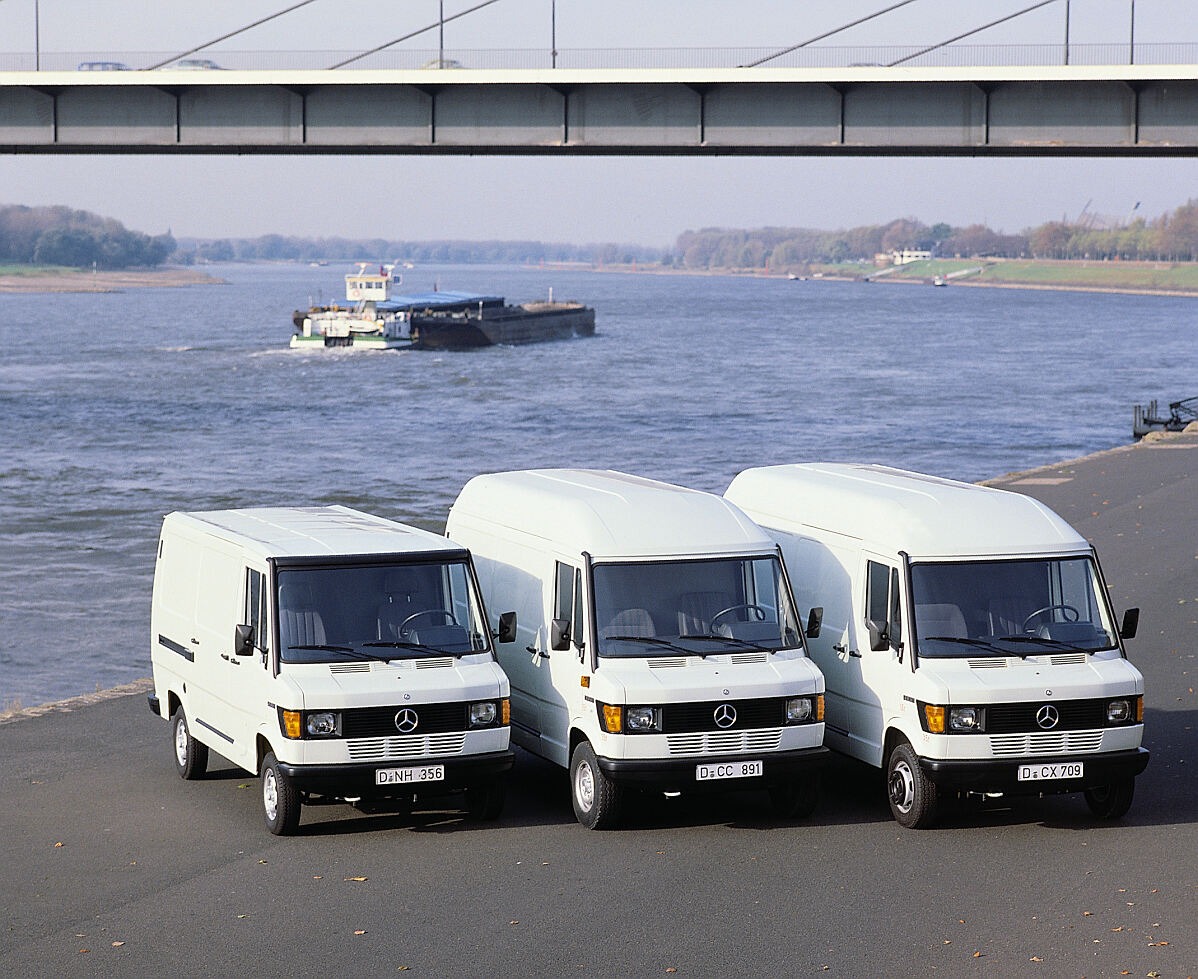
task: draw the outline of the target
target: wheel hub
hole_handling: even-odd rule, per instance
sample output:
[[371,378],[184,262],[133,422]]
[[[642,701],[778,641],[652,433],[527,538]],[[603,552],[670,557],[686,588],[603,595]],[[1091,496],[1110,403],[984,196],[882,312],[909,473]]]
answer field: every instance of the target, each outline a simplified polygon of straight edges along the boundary
[[898,811],[905,813],[911,810],[914,799],[914,777],[908,765],[904,762],[900,762],[892,770],[889,779],[889,791],[890,801]]
[[273,822],[277,816],[278,804],[278,792],[274,772],[269,769],[264,773],[263,788],[263,794],[264,806],[267,818]]
[[575,790],[579,805],[582,810],[589,812],[593,805],[595,795],[594,774],[589,763],[583,762],[578,767],[575,780]]

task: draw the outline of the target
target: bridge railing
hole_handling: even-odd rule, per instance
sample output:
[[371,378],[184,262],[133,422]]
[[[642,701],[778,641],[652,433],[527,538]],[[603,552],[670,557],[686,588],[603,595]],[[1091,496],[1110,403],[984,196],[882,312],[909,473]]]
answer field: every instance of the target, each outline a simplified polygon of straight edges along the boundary
[[[1127,43],[1087,44],[959,45],[932,47],[933,43],[918,45],[868,46],[808,46],[771,58],[780,48],[755,47],[562,49],[554,53],[545,49],[387,49],[358,59],[356,51],[210,50],[199,52],[165,67],[190,67],[198,69],[278,70],[325,69],[353,58],[346,69],[642,69],[665,68],[690,69],[736,68],[765,60],[760,67],[792,68],[884,67],[899,64],[915,67],[989,67],[1085,65],[1098,66],[1135,64],[1170,65],[1198,63],[1198,42],[1136,44],[1133,52]],[[0,71],[139,70],[170,58],[173,52],[0,52]]]

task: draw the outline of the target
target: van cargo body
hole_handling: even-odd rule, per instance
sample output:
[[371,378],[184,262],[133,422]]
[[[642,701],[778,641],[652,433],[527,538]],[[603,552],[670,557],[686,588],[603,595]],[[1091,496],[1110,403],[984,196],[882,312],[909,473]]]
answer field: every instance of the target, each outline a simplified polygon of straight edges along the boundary
[[726,494],[781,545],[799,604],[823,607],[822,632],[808,644],[827,681],[827,745],[887,771],[888,796],[895,818],[906,827],[932,824],[938,797],[943,793],[1026,794],[1081,792],[1099,818],[1121,817],[1131,805],[1135,778],[1148,763],[1143,737],[1143,676],[1127,659],[1122,640],[1133,637],[1139,610],[1130,610],[1118,628],[1093,547],[1040,502],[1017,494],[878,466],[809,464],[750,469],[735,477]]
[[185,779],[202,776],[210,748],[248,771],[261,774],[265,817],[272,833],[294,832],[307,793],[342,798],[437,795],[465,788],[472,815],[497,816],[503,801],[503,776],[511,767],[508,683],[496,660],[469,553],[437,535],[339,506],[318,508],[265,508],[169,514],[163,521],[153,588],[151,640],[154,687],[150,709],[172,722],[176,768]]
[[630,785],[687,793],[703,789],[768,788],[774,806],[788,817],[808,813],[818,798],[818,773],[812,768],[823,752],[823,679],[808,657],[777,547],[750,520],[720,497],[610,471],[542,470],[477,476],[465,486],[450,512],[446,535],[474,555],[484,596],[493,609],[512,610],[500,619],[499,659],[512,682],[512,727],[515,743],[570,770],[575,813],[584,825],[597,829],[615,823]]

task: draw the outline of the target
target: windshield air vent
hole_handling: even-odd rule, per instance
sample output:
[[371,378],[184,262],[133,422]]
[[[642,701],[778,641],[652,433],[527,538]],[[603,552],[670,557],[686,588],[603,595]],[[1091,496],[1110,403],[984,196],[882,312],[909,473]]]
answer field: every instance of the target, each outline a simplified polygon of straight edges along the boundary
[[647,663],[650,668],[668,668],[685,667],[688,662],[688,657],[671,657],[667,658],[648,658]]
[[1075,653],[1056,655],[1050,656],[1050,661],[1052,665],[1084,664],[1087,660],[1087,655],[1084,653]]
[[428,669],[451,668],[454,662],[453,657],[444,657],[442,658],[417,660],[415,664],[417,669]]
[[372,664],[368,662],[354,662],[356,663],[336,664],[331,664],[329,668],[332,674],[367,673],[371,671]]
[[737,653],[732,654],[731,659],[732,663],[736,664],[757,663],[762,663],[767,661],[767,655],[764,651],[760,652],[754,651],[755,652]]
[[971,669],[979,669],[1004,668],[1008,666],[1008,662],[1006,658],[996,657],[997,658],[975,659],[967,660]]

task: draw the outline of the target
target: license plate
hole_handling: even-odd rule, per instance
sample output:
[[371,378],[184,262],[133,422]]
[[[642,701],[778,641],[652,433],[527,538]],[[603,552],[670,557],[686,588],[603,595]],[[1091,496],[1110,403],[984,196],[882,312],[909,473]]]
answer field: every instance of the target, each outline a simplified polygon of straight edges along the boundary
[[1079,762],[1076,763],[1067,763],[1024,765],[1018,766],[1017,775],[1017,781],[1027,781],[1050,780],[1077,778],[1083,777],[1084,771],[1084,764]]
[[700,781],[707,780],[739,778],[761,776],[763,772],[763,761],[758,760],[711,764],[701,764],[696,767],[696,780]]
[[445,774],[444,765],[428,765],[430,766],[386,769],[377,769],[375,775],[376,785],[399,785],[412,783],[438,781],[444,780]]

